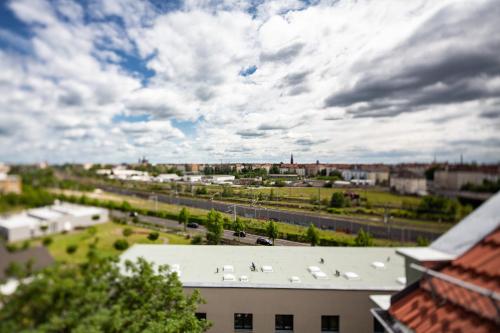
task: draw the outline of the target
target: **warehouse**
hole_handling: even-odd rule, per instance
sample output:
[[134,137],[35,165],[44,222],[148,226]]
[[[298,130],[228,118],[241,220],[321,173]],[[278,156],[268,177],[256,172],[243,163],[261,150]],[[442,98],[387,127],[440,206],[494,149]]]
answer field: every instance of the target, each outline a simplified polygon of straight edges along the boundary
[[8,216],[0,217],[0,235],[8,241],[15,241],[24,240],[51,234],[70,231],[76,228],[82,228],[109,221],[108,211],[102,208],[83,206],[73,204],[57,202],[55,205],[27,210],[23,212]]
[[198,288],[207,303],[200,305],[197,311],[200,318],[205,318],[214,324],[209,332],[230,332],[242,330],[258,332],[373,332],[375,323],[369,312],[371,304],[368,295],[394,293],[405,286],[403,258],[397,256],[394,248],[263,247],[241,246],[209,246],[135,245],[121,256],[121,260],[136,260],[139,256],[156,264],[168,264],[171,270],[177,272],[187,293]]

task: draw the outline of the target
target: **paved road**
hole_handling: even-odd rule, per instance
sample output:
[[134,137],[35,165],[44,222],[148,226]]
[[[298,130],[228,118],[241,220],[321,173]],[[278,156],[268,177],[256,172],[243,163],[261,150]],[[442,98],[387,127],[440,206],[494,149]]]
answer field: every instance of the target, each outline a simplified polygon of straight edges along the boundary
[[432,231],[420,230],[398,226],[383,226],[379,225],[375,226],[352,220],[339,217],[328,217],[301,212],[280,210],[261,207],[255,207],[238,204],[234,204],[223,202],[172,196],[106,185],[99,185],[102,190],[118,194],[135,196],[150,200],[152,196],[157,196],[158,201],[171,204],[180,205],[208,210],[213,209],[221,212],[232,213],[236,210],[236,215],[248,218],[264,219],[267,220],[272,219],[286,223],[307,226],[311,223],[322,229],[333,230],[337,230],[352,233],[357,233],[362,228],[366,231],[370,232],[374,237],[378,238],[402,241],[416,241],[418,237],[422,237],[432,241],[442,234]]
[[[161,227],[165,227],[170,229],[183,230],[183,225],[180,225],[177,221],[144,215],[139,215],[139,220],[147,222]],[[245,237],[240,237],[239,241],[243,244],[248,245],[255,245],[257,238],[262,236],[247,233]],[[275,239],[275,246],[309,246],[307,244],[280,239]],[[205,227],[200,225],[198,228],[187,228],[188,233],[192,236],[198,234],[204,236],[206,235],[207,231]],[[237,241],[238,237],[233,235],[233,230],[224,230],[223,239],[231,241]],[[122,218],[127,218],[128,214],[120,211],[112,211],[112,215]]]

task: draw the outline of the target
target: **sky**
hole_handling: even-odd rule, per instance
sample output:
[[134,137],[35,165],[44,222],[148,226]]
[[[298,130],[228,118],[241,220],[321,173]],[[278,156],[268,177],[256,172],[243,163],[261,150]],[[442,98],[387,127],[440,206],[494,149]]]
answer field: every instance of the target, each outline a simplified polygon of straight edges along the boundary
[[0,161],[11,163],[29,163],[47,161],[51,163],[82,162],[114,163],[133,162],[144,155],[153,163],[214,162],[287,162],[292,152],[296,162],[383,163],[446,161],[455,162],[461,159],[487,163],[500,161],[500,5],[497,0],[452,1],[448,0],[312,0],[308,1],[220,0],[153,1],[125,0],[1,0],[0,5]]

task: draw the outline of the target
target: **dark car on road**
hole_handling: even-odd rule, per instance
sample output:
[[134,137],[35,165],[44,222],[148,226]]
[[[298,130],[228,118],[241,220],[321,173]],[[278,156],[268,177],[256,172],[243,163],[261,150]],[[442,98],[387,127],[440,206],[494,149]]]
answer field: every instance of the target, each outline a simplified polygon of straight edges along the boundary
[[199,226],[199,224],[194,222],[189,222],[187,225],[187,227],[192,228],[198,228]]
[[233,236],[240,237],[246,237],[246,232],[242,231],[238,232],[234,232],[233,235]]
[[259,237],[256,241],[256,244],[269,246],[273,245],[271,241],[271,240],[268,239],[263,237]]

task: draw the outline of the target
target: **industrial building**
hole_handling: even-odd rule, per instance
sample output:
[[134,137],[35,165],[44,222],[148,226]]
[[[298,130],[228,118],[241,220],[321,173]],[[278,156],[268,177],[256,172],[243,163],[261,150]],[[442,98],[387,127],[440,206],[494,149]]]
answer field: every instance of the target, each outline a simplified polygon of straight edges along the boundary
[[405,286],[403,259],[397,255],[394,248],[290,247],[215,246],[135,245],[120,256],[122,261],[143,258],[158,265],[168,264],[171,270],[177,273],[187,293],[198,288],[207,303],[199,306],[197,316],[211,321],[213,325],[209,332],[236,332],[240,331],[265,332],[374,332],[374,328],[380,328],[369,312],[372,305],[369,296],[375,294],[390,294],[400,290]]
[[8,241],[18,241],[66,231],[70,231],[76,228],[83,228],[109,221],[108,210],[101,208],[77,205],[73,204],[57,202],[55,205],[32,209],[19,213],[4,217],[0,217],[0,235]]

